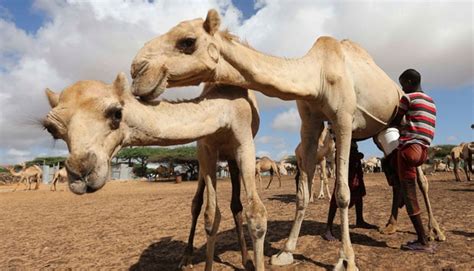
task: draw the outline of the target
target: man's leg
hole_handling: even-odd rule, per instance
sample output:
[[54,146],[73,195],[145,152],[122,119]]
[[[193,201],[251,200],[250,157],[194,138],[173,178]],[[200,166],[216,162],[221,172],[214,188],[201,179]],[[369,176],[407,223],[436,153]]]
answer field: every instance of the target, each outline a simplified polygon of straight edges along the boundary
[[376,229],[377,227],[377,226],[370,224],[364,221],[363,214],[363,198],[361,198],[357,200],[355,204],[356,212],[356,227],[360,228],[371,229]]
[[398,170],[403,198],[406,208],[408,214],[417,234],[417,240],[408,243],[401,247],[404,249],[429,252],[433,251],[428,242],[421,218],[421,210],[418,203],[416,195],[416,167],[423,163],[426,159],[426,150],[420,145],[416,144],[412,144],[402,148],[398,154]]

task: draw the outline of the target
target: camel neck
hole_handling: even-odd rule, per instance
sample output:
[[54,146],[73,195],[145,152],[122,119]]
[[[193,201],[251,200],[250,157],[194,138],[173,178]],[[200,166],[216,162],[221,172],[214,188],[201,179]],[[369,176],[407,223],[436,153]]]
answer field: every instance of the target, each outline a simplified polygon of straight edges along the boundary
[[139,101],[131,96],[124,105],[123,114],[123,120],[129,131],[124,143],[128,145],[138,146],[155,145],[165,146],[190,143],[203,137],[215,133],[225,122],[225,114],[222,114],[222,108],[205,99],[186,102],[172,103],[161,101],[154,104],[146,104]]
[[287,59],[266,55],[236,41],[221,37],[221,55],[224,61],[220,61],[216,73],[216,81],[219,83],[231,84],[259,91],[270,97],[277,97],[285,100],[304,99],[310,99],[318,96],[319,86],[318,82],[320,73],[314,56],[309,53],[302,58],[294,59]]
[[8,169],[11,175],[16,176],[20,176],[21,174],[22,173],[18,173],[12,168],[10,168]]

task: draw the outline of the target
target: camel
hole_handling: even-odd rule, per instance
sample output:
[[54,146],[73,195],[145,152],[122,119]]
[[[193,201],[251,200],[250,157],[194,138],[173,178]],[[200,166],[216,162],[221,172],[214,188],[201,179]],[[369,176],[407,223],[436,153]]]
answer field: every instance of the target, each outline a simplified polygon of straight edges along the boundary
[[182,265],[189,264],[193,249],[193,240],[197,221],[203,201],[204,188],[206,188],[205,227],[207,235],[206,270],[212,270],[215,242],[221,216],[217,203],[216,186],[216,165],[219,158],[229,161],[232,168],[232,193],[231,206],[242,254],[242,262],[246,269],[251,262],[248,258],[242,226],[242,204],[240,200],[240,181],[243,183],[248,207],[245,214],[253,244],[255,266],[257,270],[264,270],[264,259],[263,248],[267,225],[267,212],[257,192],[255,181],[255,150],[253,138],[258,129],[259,120],[254,93],[232,86],[223,86],[208,84],[199,98],[192,100],[173,103],[164,101],[146,103],[135,98],[130,91],[125,74],[120,73],[111,86],[99,81],[80,81],[66,88],[59,94],[47,89],[46,94],[52,109],[43,121],[44,128],[55,138],[64,140],[67,144],[70,154],[65,163],[68,174],[68,184],[71,191],[76,194],[92,193],[102,188],[109,176],[111,158],[124,146],[160,145],[164,146],[188,143],[197,140],[199,167],[199,176],[198,187],[192,203],[192,222],[188,246],[183,256]]
[[451,150],[451,159],[454,165],[454,169],[453,170],[456,180],[457,181],[461,181],[461,179],[459,175],[459,164],[463,159],[464,163],[464,171],[466,175],[466,179],[469,181],[471,180],[470,175],[470,173],[474,173],[472,166],[472,156],[474,153],[474,142],[469,142],[471,143],[462,143]]
[[270,179],[268,184],[266,188],[267,189],[269,188],[273,179],[273,175],[276,175],[279,181],[279,186],[281,189],[281,177],[277,164],[267,156],[263,156],[258,161],[257,159],[255,167],[256,177],[258,177],[259,183],[259,187],[261,190],[261,185],[262,181],[261,174],[263,172],[269,172],[270,174]]
[[15,187],[12,192],[15,192],[20,185],[21,183],[26,182],[24,183],[25,187],[25,190],[31,190],[31,184],[33,181],[37,183],[36,184],[34,190],[38,190],[41,182],[42,180],[42,170],[39,166],[35,165],[30,166],[26,168],[26,167],[25,163],[22,163],[22,168],[19,172],[15,172],[14,168],[11,167],[7,168],[9,170],[10,174],[16,177],[20,177],[20,180]]
[[349,234],[348,207],[350,197],[348,183],[348,164],[351,139],[361,140],[373,137],[389,126],[398,109],[400,98],[403,94],[400,88],[383,70],[378,67],[370,55],[359,45],[349,40],[340,41],[330,37],[320,37],[303,57],[291,59],[266,55],[252,48],[227,31],[220,31],[220,17],[216,10],[210,10],[205,20],[197,19],[182,22],[172,28],[167,32],[147,42],[138,52],[131,65],[132,85],[132,93],[144,100],[151,100],[159,96],[168,88],[195,85],[205,82],[212,82],[233,85],[258,91],[268,96],[275,97],[285,100],[297,100],[297,106],[302,122],[300,133],[302,157],[298,188],[296,213],[290,235],[283,249],[271,258],[271,265],[287,265],[293,262],[292,252],[296,249],[296,243],[309,199],[312,178],[314,173],[317,146],[313,143],[320,137],[324,121],[331,121],[334,129],[337,153],[336,194],[337,203],[340,210],[342,240],[338,260],[335,266],[336,270],[356,270],[355,257]]
[[168,167],[161,165],[155,169],[155,178],[158,177],[169,177],[173,175],[174,174],[174,170],[170,165],[170,168],[166,168]]
[[68,178],[67,172],[65,167],[62,167],[62,168],[55,172],[50,187],[50,191],[56,191],[56,186],[58,182],[62,182],[67,180]]
[[[318,140],[317,147],[315,163],[319,166],[320,172],[320,181],[321,179],[320,187],[320,191],[317,199],[325,199],[324,189],[325,187],[329,200],[331,197],[331,193],[329,189],[329,185],[326,162],[328,158],[332,157],[335,153],[335,143],[330,133],[328,128],[324,127],[324,128]],[[302,155],[301,144],[296,147],[295,152],[298,163],[298,167],[300,167],[300,164],[303,159]],[[310,191],[310,197],[309,201],[312,202],[314,201],[313,196],[313,191]],[[314,173],[311,186],[312,188],[316,178],[316,176]]]

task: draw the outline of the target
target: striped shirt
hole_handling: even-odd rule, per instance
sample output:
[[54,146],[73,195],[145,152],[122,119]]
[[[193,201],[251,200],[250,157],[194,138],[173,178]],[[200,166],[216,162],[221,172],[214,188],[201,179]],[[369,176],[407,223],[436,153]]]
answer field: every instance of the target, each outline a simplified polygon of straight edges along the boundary
[[436,120],[436,107],[432,98],[422,92],[416,92],[407,94],[406,94],[401,98],[397,117],[405,116],[405,120],[401,125],[399,142],[401,147],[405,145],[416,143],[421,144],[424,146],[429,147],[434,137]]

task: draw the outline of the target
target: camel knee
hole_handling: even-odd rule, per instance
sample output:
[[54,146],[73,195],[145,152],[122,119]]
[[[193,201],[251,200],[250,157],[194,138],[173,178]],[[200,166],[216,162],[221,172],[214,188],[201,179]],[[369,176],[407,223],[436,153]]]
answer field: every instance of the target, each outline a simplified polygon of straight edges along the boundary
[[247,222],[249,226],[249,230],[254,240],[262,238],[265,236],[267,229],[267,212],[262,202],[254,202],[250,204],[248,209],[246,213]]
[[336,201],[338,208],[347,208],[349,207],[350,199],[350,193],[349,189],[347,185],[341,187],[336,191],[335,195],[336,197]]
[[205,214],[204,213],[205,230],[208,236],[212,236],[216,235],[217,231],[220,221],[221,216],[220,212],[218,208],[207,208]]

